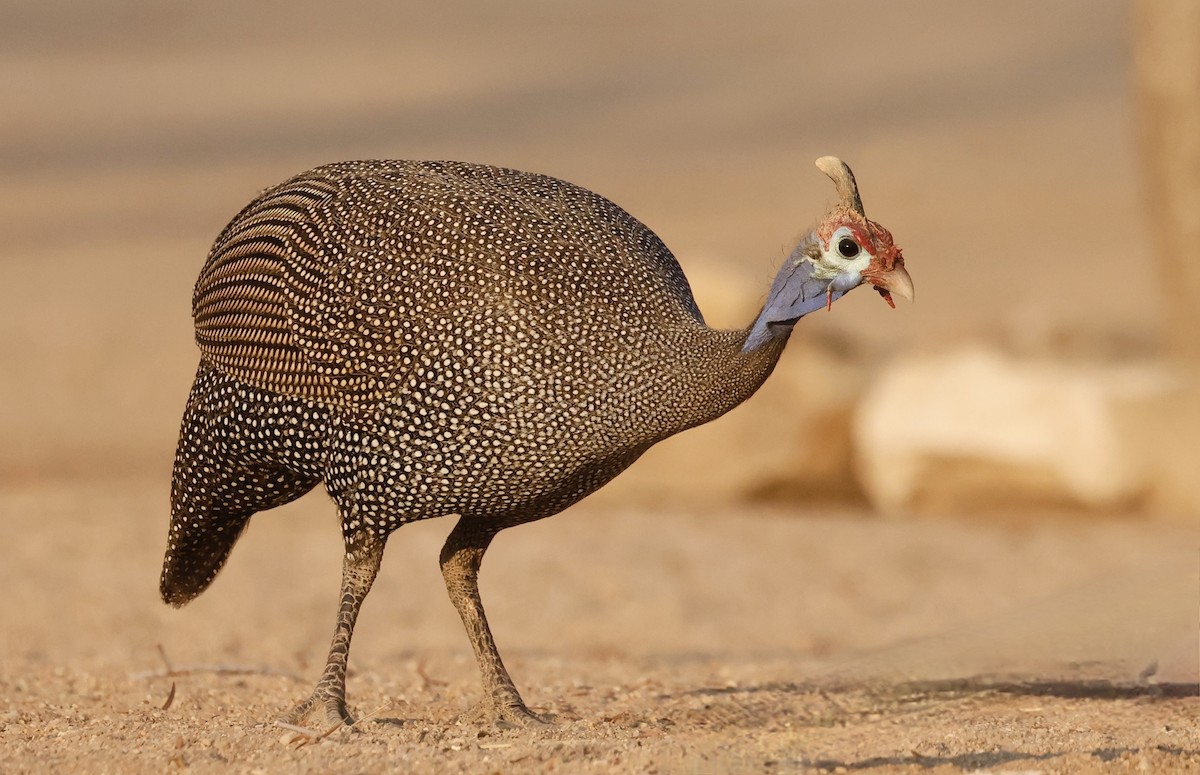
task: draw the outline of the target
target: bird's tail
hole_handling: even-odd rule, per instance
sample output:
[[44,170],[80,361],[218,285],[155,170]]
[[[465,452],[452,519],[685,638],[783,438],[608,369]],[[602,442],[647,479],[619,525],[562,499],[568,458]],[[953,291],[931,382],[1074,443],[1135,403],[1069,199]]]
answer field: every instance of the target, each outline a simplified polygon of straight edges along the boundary
[[221,569],[252,514],[290,502],[309,491],[321,480],[319,476],[299,473],[279,464],[250,460],[244,441],[247,435],[231,418],[238,412],[213,411],[206,405],[212,393],[202,366],[185,412],[175,461],[171,493],[171,519],[160,585],[162,600],[174,606],[182,606],[207,588]]

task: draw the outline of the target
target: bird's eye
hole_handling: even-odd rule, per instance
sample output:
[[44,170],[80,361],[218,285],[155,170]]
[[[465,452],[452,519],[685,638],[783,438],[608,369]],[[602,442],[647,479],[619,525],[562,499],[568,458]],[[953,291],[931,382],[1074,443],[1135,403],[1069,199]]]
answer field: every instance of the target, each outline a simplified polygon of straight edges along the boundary
[[838,252],[843,258],[850,259],[856,257],[860,251],[860,246],[853,239],[847,238],[842,238],[837,245]]

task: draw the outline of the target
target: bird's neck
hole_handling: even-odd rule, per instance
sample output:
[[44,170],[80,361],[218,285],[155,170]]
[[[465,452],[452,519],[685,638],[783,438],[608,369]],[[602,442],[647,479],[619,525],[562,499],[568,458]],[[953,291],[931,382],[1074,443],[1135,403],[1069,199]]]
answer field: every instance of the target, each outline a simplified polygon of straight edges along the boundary
[[819,237],[814,231],[801,241],[780,268],[772,284],[760,314],[751,326],[743,347],[749,353],[780,337],[786,339],[800,318],[829,305],[858,283],[858,276],[831,271],[831,267],[818,263],[819,253],[814,253]]
[[672,434],[707,422],[719,417],[745,401],[758,390],[773,370],[788,340],[788,332],[772,338],[749,350],[744,347],[752,329],[722,330],[698,327],[687,332],[680,348],[678,365],[690,374],[682,383],[687,385],[689,395],[674,397],[675,405],[688,407],[686,413],[678,419],[680,427],[671,428]]

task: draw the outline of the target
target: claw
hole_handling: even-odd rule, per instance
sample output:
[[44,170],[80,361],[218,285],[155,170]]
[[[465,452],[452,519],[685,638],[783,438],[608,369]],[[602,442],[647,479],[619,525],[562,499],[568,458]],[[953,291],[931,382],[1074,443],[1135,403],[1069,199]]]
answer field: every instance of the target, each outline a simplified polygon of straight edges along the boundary
[[514,728],[548,727],[552,725],[550,721],[532,712],[524,704],[516,707],[508,707],[500,709],[496,721],[498,726],[507,725]]
[[[293,727],[307,727],[306,722],[313,721],[319,723],[320,727],[314,731],[320,733],[344,725],[349,727],[355,723],[355,719],[350,715],[343,700],[333,697],[324,696],[319,693],[315,693],[280,719],[281,724]],[[322,709],[325,718],[322,725],[320,717]]]
[[496,705],[486,702],[482,702],[459,717],[458,723],[467,723],[492,725],[500,729],[525,729],[542,728],[552,726],[550,721],[530,711],[524,704],[514,705]]

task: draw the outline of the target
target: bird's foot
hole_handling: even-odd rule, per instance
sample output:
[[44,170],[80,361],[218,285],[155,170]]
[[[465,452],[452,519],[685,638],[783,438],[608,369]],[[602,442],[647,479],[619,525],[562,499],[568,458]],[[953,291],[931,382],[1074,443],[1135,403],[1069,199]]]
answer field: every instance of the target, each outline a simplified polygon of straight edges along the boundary
[[522,702],[516,705],[507,705],[493,709],[494,724],[499,728],[544,728],[552,726],[551,721],[530,711]]
[[300,727],[312,729],[319,734],[327,733],[340,726],[351,726],[356,722],[348,712],[344,699],[330,695],[318,689],[307,699],[298,705],[280,719],[278,724],[289,727]]
[[459,723],[468,723],[493,726],[498,729],[543,729],[552,726],[551,721],[532,712],[519,699],[515,702],[482,702],[459,717]]

